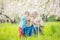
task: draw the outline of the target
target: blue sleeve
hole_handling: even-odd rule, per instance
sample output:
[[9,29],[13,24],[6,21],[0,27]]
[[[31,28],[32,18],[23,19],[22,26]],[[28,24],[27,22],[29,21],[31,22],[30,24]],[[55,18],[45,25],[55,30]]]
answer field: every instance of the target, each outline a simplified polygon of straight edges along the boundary
[[22,21],[26,20],[26,17],[24,16],[23,15],[20,19],[20,21]]
[[25,16],[22,16],[20,19],[20,24],[18,24],[22,27],[26,25],[26,20]]

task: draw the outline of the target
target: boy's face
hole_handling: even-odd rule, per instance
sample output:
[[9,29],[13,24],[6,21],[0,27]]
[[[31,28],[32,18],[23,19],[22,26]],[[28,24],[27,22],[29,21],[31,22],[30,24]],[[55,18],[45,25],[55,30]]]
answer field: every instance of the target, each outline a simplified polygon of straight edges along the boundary
[[26,16],[29,16],[29,12],[27,10],[25,13]]

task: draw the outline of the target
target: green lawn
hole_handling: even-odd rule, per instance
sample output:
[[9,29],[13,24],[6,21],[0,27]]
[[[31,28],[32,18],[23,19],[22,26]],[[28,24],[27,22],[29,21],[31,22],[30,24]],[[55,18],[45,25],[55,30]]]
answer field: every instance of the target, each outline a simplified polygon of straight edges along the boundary
[[[37,36],[25,37],[24,37],[21,39],[18,37],[18,24],[14,24],[6,23],[2,23],[4,24],[0,24],[0,40],[34,40],[38,40],[38,37]],[[47,22],[45,26],[43,31],[44,33],[44,35],[40,34],[39,36],[39,40],[60,40],[60,22]]]

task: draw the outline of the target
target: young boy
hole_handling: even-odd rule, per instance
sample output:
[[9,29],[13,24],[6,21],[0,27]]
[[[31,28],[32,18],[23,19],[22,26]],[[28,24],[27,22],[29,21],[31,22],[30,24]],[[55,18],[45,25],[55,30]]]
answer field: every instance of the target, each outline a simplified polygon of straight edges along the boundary
[[26,20],[28,16],[29,18],[29,12],[27,10],[24,15],[20,18],[19,30],[19,35],[20,37],[25,34],[25,29],[27,21]]

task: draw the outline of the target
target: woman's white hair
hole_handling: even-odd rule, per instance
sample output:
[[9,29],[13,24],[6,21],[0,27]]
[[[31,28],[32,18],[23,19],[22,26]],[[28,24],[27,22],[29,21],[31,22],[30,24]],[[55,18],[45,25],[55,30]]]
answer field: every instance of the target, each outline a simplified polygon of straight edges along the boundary
[[34,14],[38,14],[37,10],[35,9],[33,9],[32,12]]
[[36,11],[31,12],[36,15],[39,13]]

